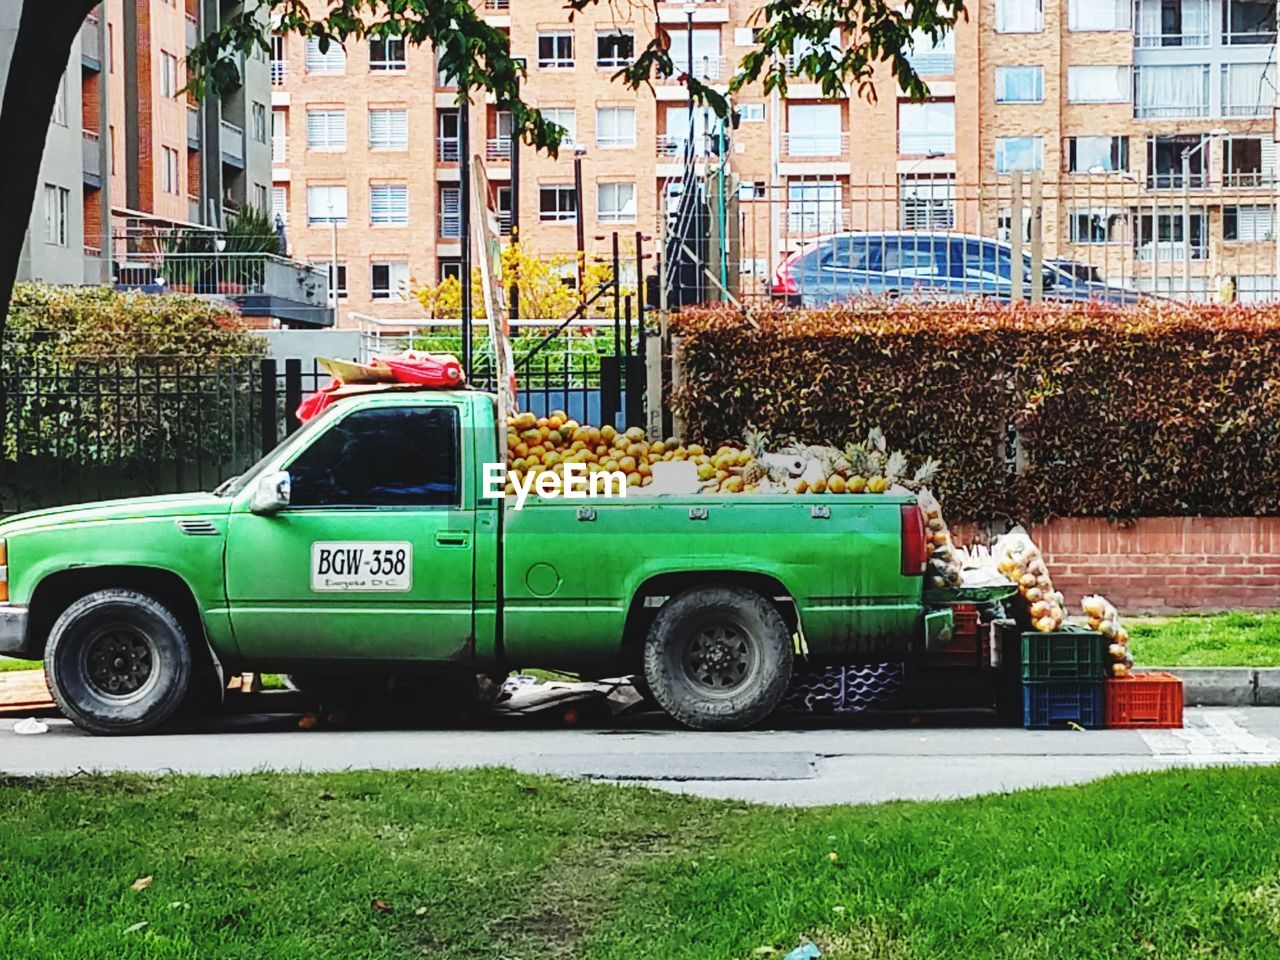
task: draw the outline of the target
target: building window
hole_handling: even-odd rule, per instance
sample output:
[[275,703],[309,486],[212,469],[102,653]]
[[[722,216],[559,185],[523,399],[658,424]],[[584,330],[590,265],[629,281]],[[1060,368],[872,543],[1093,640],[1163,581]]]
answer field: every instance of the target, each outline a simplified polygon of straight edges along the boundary
[[338,299],[346,299],[348,295],[347,280],[347,267],[345,262],[337,262],[337,282],[335,287],[333,276],[333,262],[329,260],[311,260],[310,265],[314,268],[321,270],[325,273],[330,292],[329,296],[331,304],[335,292]]
[[495,207],[498,217],[500,235],[510,236],[512,225],[512,190],[510,186],[498,186],[495,192]]
[[1132,20],[1130,0],[1069,0],[1068,11],[1068,26],[1071,31],[1124,31],[1130,29]]
[[1042,0],[996,0],[996,31],[1004,33],[1020,33],[1041,32],[1044,27],[1043,5]]
[[1243,242],[1267,242],[1275,239],[1275,208],[1269,204],[1263,205],[1223,206],[1223,237],[1224,241]]
[[252,106],[252,121],[253,137],[256,142],[265,144],[268,140],[267,110],[265,104],[254,102]]
[[1260,137],[1238,136],[1224,140],[1224,156],[1223,185],[1227,187],[1256,187],[1266,185],[1272,181],[1275,164],[1275,150],[1274,141]]
[[400,183],[374,184],[370,186],[370,222],[374,225],[405,225],[409,221],[407,184]]
[[995,167],[997,173],[1041,170],[1043,166],[1043,148],[1042,137],[998,137],[995,142]]
[[52,117],[52,122],[64,127],[68,125],[66,103],[66,72],[60,78],[58,83]]
[[1204,259],[1207,255],[1206,233],[1204,229],[1205,217],[1203,208],[1193,208],[1188,219],[1190,228],[1189,246],[1184,239],[1184,212],[1180,209],[1140,213],[1136,219],[1135,246],[1139,261],[1153,261],[1176,262],[1184,260],[1189,254],[1191,259]]
[[161,51],[160,60],[160,87],[162,96],[171,98],[175,96],[178,90],[178,64],[177,59],[174,55],[167,52]]
[[309,224],[328,224],[332,223],[343,224],[347,223],[347,189],[345,185],[308,185],[307,190],[307,215]]
[[1186,186],[1192,188],[1203,188],[1207,182],[1207,168],[1209,147],[1204,136],[1197,134],[1184,135],[1150,136],[1147,140],[1147,188],[1152,189],[1181,189],[1183,185],[1182,157],[1185,150],[1188,154],[1188,174]]
[[369,113],[369,145],[370,149],[395,150],[405,150],[408,146],[408,121],[407,110],[403,108],[370,108]]
[[306,114],[306,126],[307,146],[308,150],[328,151],[345,150],[347,145],[346,111],[342,109],[307,109]]
[[169,147],[162,147],[162,188],[163,192],[176,195],[180,193],[179,157],[177,150]]
[[841,196],[841,183],[834,181],[790,181],[787,186],[786,229],[789,233],[795,234],[836,232],[843,229],[843,208]]
[[636,118],[635,109],[631,107],[599,107],[596,112],[596,146],[603,148],[631,148],[636,146]]
[[901,176],[899,189],[900,207],[899,228],[906,230],[953,230],[956,222],[956,186],[954,174],[934,176]]
[[1275,72],[1273,63],[1234,63],[1222,65],[1222,117],[1261,117],[1270,115],[1276,100]]
[[285,38],[282,34],[273,34],[271,38],[270,75],[272,86],[283,86],[287,76],[287,64]]
[[114,24],[108,21],[107,28],[107,51],[108,73],[114,73]]
[[444,163],[457,163],[459,159],[460,141],[460,118],[457,109],[437,110],[437,161]]
[[322,74],[344,74],[346,66],[345,51],[340,43],[333,41],[328,42],[326,50],[321,48],[322,40],[318,38],[307,38],[305,46],[305,69],[307,73]]
[[1043,68],[1039,66],[1006,66],[995,68],[995,102],[1000,103],[1038,103],[1043,101]]
[[116,158],[114,125],[108,125],[108,145],[110,172],[113,176],[116,172]]
[[68,215],[70,198],[70,190],[47,183],[44,188],[44,206],[46,234],[46,243],[64,247],[69,245]]
[[764,200],[768,198],[768,193],[767,184],[763,181],[756,180],[754,181],[742,181],[739,185],[739,193],[738,197],[740,201],[751,201]]
[[575,189],[570,185],[554,185],[539,187],[539,220],[546,222],[575,222],[577,218],[577,207]]
[[1126,210],[1102,209],[1071,210],[1069,216],[1069,241],[1075,244],[1103,244],[1124,243],[1128,238],[1129,215]]
[[622,32],[596,33],[596,64],[600,67],[621,67],[630,64],[634,57],[634,48],[635,42],[634,33],[627,31]]
[[[839,104],[791,104],[787,111],[787,130],[784,140],[784,152],[791,157],[829,157],[844,155],[841,109]],[[713,132],[712,140],[717,139]]]
[[438,264],[438,276],[440,281],[451,279],[461,282],[462,274],[462,264],[460,260],[452,259],[441,259]]
[[369,67],[371,72],[401,72],[407,69],[406,51],[404,37],[396,37],[374,38],[369,40]]
[[441,187],[439,195],[439,236],[443,239],[460,239],[462,235],[461,216],[461,191],[459,187]]
[[1207,64],[1175,65],[1142,66],[1135,68],[1135,119],[1152,119],[1209,116],[1209,68]]
[[561,147],[572,147],[576,141],[576,114],[574,108],[540,108],[543,116],[548,122],[554,123],[563,128],[566,132],[561,142]]
[[554,32],[552,33],[539,33],[537,37],[537,67],[545,69],[569,69],[574,67],[573,34],[566,32]]
[[909,62],[920,76],[952,76],[955,71],[955,30],[949,30],[936,40],[926,32],[913,30],[907,54]]
[[951,101],[933,101],[925,103],[914,103],[900,102],[898,109],[899,139],[899,152],[906,155],[953,154],[955,150],[955,104]]
[[765,118],[765,105],[762,103],[740,103],[737,108],[740,123],[751,123],[764,122]]
[[1128,170],[1128,137],[1080,136],[1066,138],[1064,148],[1065,170],[1071,173],[1098,173],[1119,172]]
[[[703,80],[714,80],[720,77],[723,58],[721,54],[721,34],[719,28],[711,29],[694,28],[691,40],[688,29],[668,31],[670,40],[669,53],[677,73],[686,73]],[[803,56],[802,46],[807,49],[813,46],[797,40],[797,48],[793,56]]]
[[1229,45],[1244,45],[1275,44],[1277,40],[1277,14],[1275,0],[1223,0],[1223,42]]
[[375,262],[371,264],[371,299],[391,299],[403,301],[409,297],[409,278],[408,263],[403,261],[394,261],[390,262]]
[[1137,0],[1138,27],[1135,38],[1135,45],[1141,47],[1204,47],[1209,45],[1211,33],[1210,5],[1208,0]]
[[273,186],[271,190],[271,212],[273,220],[278,217],[282,222],[287,224],[288,220],[288,186]]
[[1131,98],[1131,86],[1128,67],[1121,65],[1091,65],[1068,67],[1068,101],[1074,103],[1115,103],[1128,102]]
[[266,185],[254,183],[253,188],[253,207],[257,210],[261,211],[265,213],[268,209],[268,193]]
[[629,222],[636,220],[636,183],[600,183],[597,187],[597,219],[601,222]]
[[272,110],[271,123],[272,160],[274,165],[284,165],[287,161],[287,111],[282,109]]

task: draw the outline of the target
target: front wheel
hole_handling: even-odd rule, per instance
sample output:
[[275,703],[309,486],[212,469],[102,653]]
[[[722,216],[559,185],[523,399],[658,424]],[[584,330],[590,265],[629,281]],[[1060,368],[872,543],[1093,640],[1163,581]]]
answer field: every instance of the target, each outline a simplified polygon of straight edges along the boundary
[[45,652],[45,677],[50,690],[61,711],[79,727],[95,734],[136,734],[151,730],[169,718],[183,701],[190,682],[192,661],[188,638],[178,618],[164,604],[148,594],[126,589],[104,589],[89,594],[73,602],[54,623]]
[[695,730],[742,730],[761,721],[777,707],[789,686],[793,660],[791,636],[784,619],[766,598],[751,590],[733,586],[694,588],[673,598],[661,608],[647,636],[644,649],[644,676],[659,704],[678,722]]

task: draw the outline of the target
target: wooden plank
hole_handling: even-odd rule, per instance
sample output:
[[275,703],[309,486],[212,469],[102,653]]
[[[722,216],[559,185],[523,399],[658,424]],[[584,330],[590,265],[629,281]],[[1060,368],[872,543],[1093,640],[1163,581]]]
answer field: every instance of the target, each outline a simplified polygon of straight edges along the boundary
[[42,670],[0,671],[0,715],[27,712],[54,708],[55,704],[48,691]]

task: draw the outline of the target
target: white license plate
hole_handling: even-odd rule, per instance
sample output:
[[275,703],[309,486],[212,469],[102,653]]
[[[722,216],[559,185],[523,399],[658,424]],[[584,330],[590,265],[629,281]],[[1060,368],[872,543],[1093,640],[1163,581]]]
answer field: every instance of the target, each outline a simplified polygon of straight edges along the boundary
[[412,586],[412,544],[408,542],[313,542],[311,554],[311,590],[316,591],[409,591]]

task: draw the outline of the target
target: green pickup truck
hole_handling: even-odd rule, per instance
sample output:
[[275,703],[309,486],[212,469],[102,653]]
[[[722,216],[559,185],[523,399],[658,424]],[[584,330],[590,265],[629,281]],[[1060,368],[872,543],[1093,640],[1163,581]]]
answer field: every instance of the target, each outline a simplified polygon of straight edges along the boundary
[[358,677],[422,683],[423,692],[531,666],[593,674],[641,673],[656,699],[677,721],[697,729],[741,729],[765,718],[785,695],[796,657],[820,664],[901,659],[949,637],[951,610],[926,610],[922,592],[928,552],[920,510],[911,495],[771,496],[649,496],[531,499],[518,511],[509,500],[485,496],[485,465],[501,462],[503,447],[493,397],[481,391],[415,391],[369,393],[339,400],[245,473],[213,491],[70,506],[20,515],[0,524],[0,654],[43,659],[50,687],[63,713],[84,729],[103,734],[140,733],[161,724],[189,698],[219,696],[224,676],[244,670],[283,672],[316,684]]

